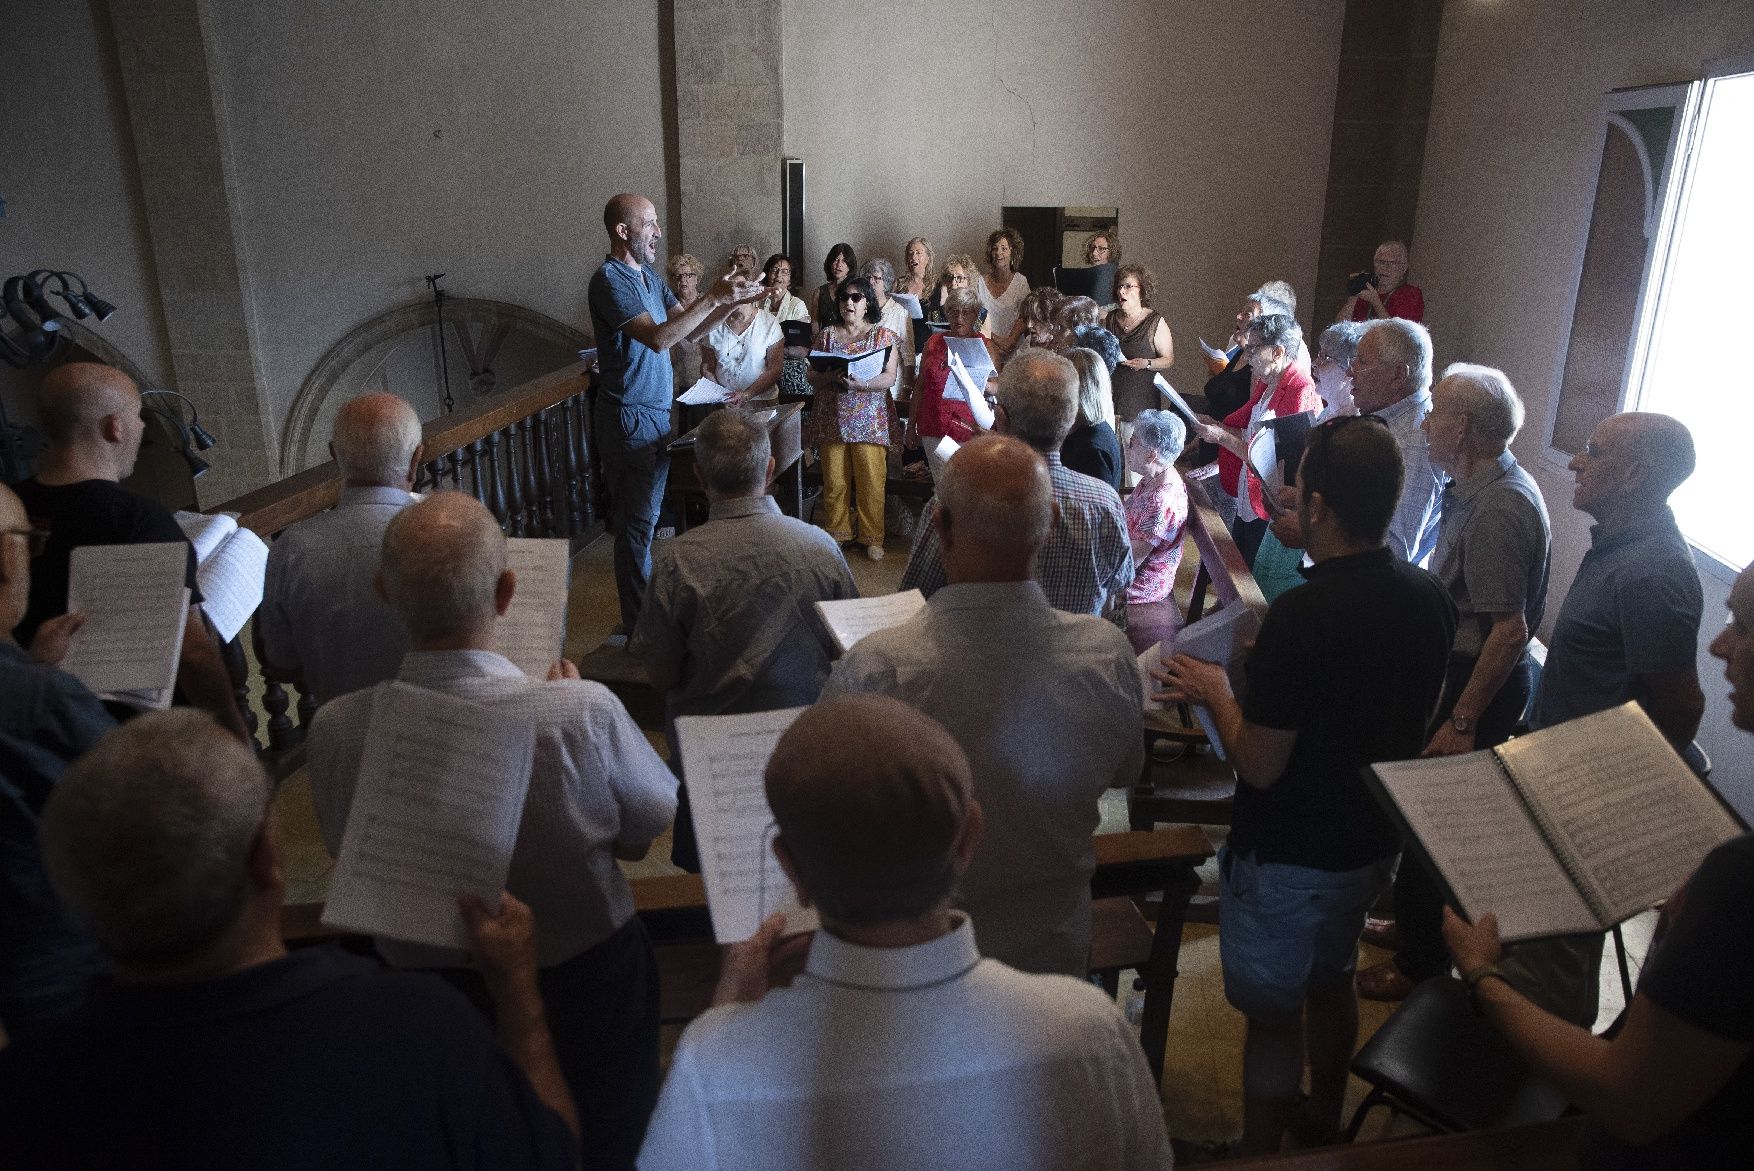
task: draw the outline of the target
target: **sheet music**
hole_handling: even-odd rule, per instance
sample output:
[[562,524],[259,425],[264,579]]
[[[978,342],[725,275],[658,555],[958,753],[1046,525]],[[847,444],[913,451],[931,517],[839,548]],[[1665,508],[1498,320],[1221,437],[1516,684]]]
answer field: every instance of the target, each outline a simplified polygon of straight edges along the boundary
[[900,302],[907,311],[910,318],[917,320],[924,317],[924,311],[918,297],[911,294],[897,292],[890,294],[891,298]]
[[[68,610],[84,614],[85,622],[73,636],[60,668],[78,678],[93,692],[147,692],[168,694],[176,679],[190,595],[184,581],[189,546],[181,542],[76,547],[70,555]],[[139,705],[164,706],[144,697],[124,700]]]
[[977,389],[984,387],[986,381],[995,371],[991,356],[984,339],[978,336],[964,338],[946,334],[945,340],[948,352],[958,358]]
[[264,595],[266,566],[270,547],[250,529],[236,528],[209,558],[199,563],[197,580],[203,600],[201,606],[223,643],[234,639],[260,605]]
[[561,655],[565,632],[569,589],[569,542],[565,539],[510,538],[507,542],[507,566],[516,576],[516,588],[506,613],[498,619],[496,634],[501,653],[534,679],[545,680],[550,667]]
[[960,446],[955,440],[946,435],[938,437],[933,444],[933,450],[938,456],[941,461],[946,462],[953,456]]
[[867,635],[905,621],[925,605],[924,595],[917,588],[886,595],[814,602],[814,606],[835,644],[839,655],[843,655]]
[[813,367],[819,369],[832,369],[844,362],[849,379],[868,380],[876,378],[885,368],[891,347],[885,346],[879,350],[856,357],[824,350],[812,350],[808,356]]
[[705,405],[726,402],[730,396],[730,390],[703,374],[688,390],[679,395],[677,401],[686,405]]
[[990,431],[996,422],[996,414],[992,405],[988,402],[982,385],[973,378],[958,356],[953,353],[948,356],[947,366],[950,375],[942,396],[947,400],[966,402],[977,428]]
[[1197,342],[1205,357],[1215,362],[1221,362],[1227,365],[1231,356],[1224,350],[1216,348],[1207,343],[1204,338],[1200,337]]
[[772,849],[774,827],[763,784],[763,772],[778,739],[804,709],[796,708],[761,713],[707,717],[681,717],[676,720],[677,735],[691,801],[709,907],[717,943],[730,943],[747,939],[756,932],[764,918],[778,910],[786,913],[786,933],[812,930],[819,924],[815,911],[799,907],[796,891],[779,866]]
[[[1240,668],[1260,626],[1260,616],[1248,606],[1233,603],[1182,628],[1170,640],[1169,655],[1183,654],[1226,667],[1234,693],[1241,694]],[[1205,732],[1215,755],[1221,760],[1228,760],[1210,709],[1199,705],[1191,705],[1191,711]]]
[[[1505,941],[1600,930],[1602,926],[1544,840],[1540,830],[1489,750],[1465,754],[1374,765],[1373,770],[1442,874],[1469,919],[1491,912],[1496,914]],[[1402,865],[1418,864],[1409,857]]]
[[1196,415],[1192,408],[1160,373],[1154,376],[1154,382],[1160,394],[1171,408],[1184,417],[1186,421],[1192,424],[1197,422]]
[[470,942],[458,899],[474,893],[493,907],[504,887],[528,789],[535,744],[535,724],[498,709],[395,681],[374,694],[365,747],[322,922],[327,925],[429,945],[467,948]]
[[209,514],[180,510],[172,515],[195,550],[198,565],[205,562],[238,527],[237,523],[238,513],[221,513]]
[[1667,899],[1692,873],[1711,849],[1743,831],[1685,764],[1635,702],[1510,740],[1498,751],[1530,801],[1544,814],[1552,844],[1572,865],[1611,925]]

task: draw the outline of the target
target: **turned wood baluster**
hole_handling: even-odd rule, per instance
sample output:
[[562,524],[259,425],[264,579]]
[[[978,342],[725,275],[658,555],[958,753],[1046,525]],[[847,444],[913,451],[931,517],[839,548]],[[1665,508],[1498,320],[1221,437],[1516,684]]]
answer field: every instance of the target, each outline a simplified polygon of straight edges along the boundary
[[436,490],[442,487],[443,457],[427,461],[422,467],[422,475],[417,477],[416,490]]
[[450,452],[447,458],[452,488],[456,490],[462,490],[462,477],[461,472],[464,449],[459,448]]
[[499,432],[506,444],[505,486],[507,491],[506,508],[500,515],[508,535],[520,537],[529,535],[525,527],[523,479],[521,470],[522,450],[516,440],[517,430],[515,424],[509,424]]
[[538,448],[539,429],[534,427],[532,417],[527,416],[516,423],[522,459],[517,466],[521,477],[524,496],[523,522],[526,536],[539,537],[548,535],[541,522],[541,498],[538,485],[537,466],[540,461],[540,454]]
[[301,739],[304,732],[308,730],[318,706],[318,698],[308,685],[300,684],[298,688],[299,693],[296,708],[298,718],[297,722]]
[[591,461],[589,434],[592,422],[590,409],[585,394],[574,397],[576,429],[573,440],[577,464],[577,482],[581,497],[585,525],[593,524],[598,518],[599,504],[593,483],[593,467]]
[[277,755],[290,749],[294,741],[292,720],[288,717],[289,697],[283,685],[275,680],[267,680],[263,694],[263,706],[269,716],[267,728],[269,750]]
[[572,399],[559,403],[559,422],[556,439],[559,455],[559,473],[562,479],[561,488],[563,497],[566,535],[577,536],[584,528],[583,504],[578,485],[578,464],[572,438],[573,434],[575,407]]
[[483,442],[477,438],[468,445],[468,463],[471,470],[472,492],[478,500],[485,504],[487,500],[483,469]]
[[564,535],[564,508],[557,503],[555,478],[553,472],[553,429],[551,425],[554,413],[549,409],[544,409],[535,416],[532,422],[534,441],[534,474],[536,482],[541,530],[544,536],[552,537]]
[[[506,518],[505,490],[500,471],[500,448],[501,436],[497,431],[484,436],[485,450],[477,455],[478,476],[485,475],[486,495],[483,501],[503,526]],[[485,455],[485,462],[481,460],[480,455]]]

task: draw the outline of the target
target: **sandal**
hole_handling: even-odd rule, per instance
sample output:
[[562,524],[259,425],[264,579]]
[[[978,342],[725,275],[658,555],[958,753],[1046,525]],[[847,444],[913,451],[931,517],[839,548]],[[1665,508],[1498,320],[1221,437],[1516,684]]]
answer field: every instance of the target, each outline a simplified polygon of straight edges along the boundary
[[1414,982],[1401,972],[1392,960],[1382,962],[1359,971],[1354,978],[1358,994],[1365,999],[1386,1002],[1396,1002],[1404,1000],[1414,987]]
[[1398,950],[1400,942],[1397,921],[1391,917],[1380,918],[1375,916],[1367,916],[1361,938],[1363,942],[1392,951]]

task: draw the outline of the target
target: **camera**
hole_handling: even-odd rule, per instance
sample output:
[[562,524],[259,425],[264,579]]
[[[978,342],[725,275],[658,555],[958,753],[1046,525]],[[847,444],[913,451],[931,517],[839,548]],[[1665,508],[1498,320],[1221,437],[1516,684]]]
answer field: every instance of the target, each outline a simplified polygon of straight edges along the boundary
[[1375,287],[1377,283],[1377,278],[1374,271],[1367,270],[1353,273],[1349,278],[1347,286],[1347,296],[1357,296],[1367,287]]

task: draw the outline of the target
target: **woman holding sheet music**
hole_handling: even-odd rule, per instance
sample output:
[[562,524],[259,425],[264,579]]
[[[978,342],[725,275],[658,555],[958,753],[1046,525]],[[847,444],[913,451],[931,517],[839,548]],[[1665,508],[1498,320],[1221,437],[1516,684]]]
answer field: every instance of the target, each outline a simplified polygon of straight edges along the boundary
[[857,539],[873,562],[883,558],[887,449],[890,439],[890,391],[899,376],[902,340],[883,324],[871,283],[861,276],[841,281],[834,294],[840,320],[819,332],[817,350],[849,359],[888,351],[876,372],[859,371],[856,364],[813,358],[809,379],[816,395],[805,440],[818,446],[823,479],[823,525],[836,540],[846,544],[855,538],[849,507],[849,487],[857,519]]
[[701,373],[732,392],[726,403],[734,407],[748,402],[765,403],[777,398],[784,357],[784,341],[779,322],[761,301],[735,305],[728,315],[700,339]]
[[958,445],[978,433],[975,419],[966,398],[945,398],[945,390],[950,377],[949,359],[950,347],[946,337],[981,341],[987,351],[990,368],[997,369],[1000,354],[992,342],[978,333],[980,305],[974,292],[966,287],[949,290],[944,298],[944,312],[949,322],[948,333],[935,332],[927,342],[921,360],[904,441],[905,447],[922,446],[935,479],[949,456],[941,451],[940,440],[946,437]]

